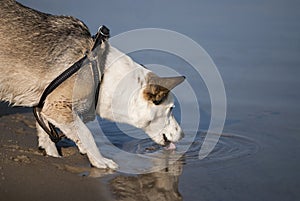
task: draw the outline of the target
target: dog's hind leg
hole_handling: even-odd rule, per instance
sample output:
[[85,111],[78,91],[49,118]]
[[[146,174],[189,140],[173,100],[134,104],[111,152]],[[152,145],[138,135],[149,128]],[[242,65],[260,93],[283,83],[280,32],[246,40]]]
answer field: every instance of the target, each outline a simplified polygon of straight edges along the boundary
[[47,155],[55,157],[60,157],[60,156],[56,147],[55,143],[51,140],[46,132],[40,127],[39,123],[36,122],[37,133],[38,137],[38,144],[40,148],[44,149]]

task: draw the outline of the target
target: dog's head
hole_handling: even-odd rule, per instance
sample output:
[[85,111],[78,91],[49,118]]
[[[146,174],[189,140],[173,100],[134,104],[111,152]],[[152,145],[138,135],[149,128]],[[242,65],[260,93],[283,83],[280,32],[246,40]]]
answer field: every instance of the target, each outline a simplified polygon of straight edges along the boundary
[[[151,72],[148,72],[146,79],[146,84],[141,91],[142,95],[140,103],[137,104],[145,107],[145,111],[142,115],[139,121],[143,121],[145,123],[140,127],[157,143],[163,145],[168,145],[172,142],[176,142],[183,137],[183,132],[173,115],[172,111],[174,107],[174,101],[172,93],[170,91],[179,84],[184,81],[185,77],[181,76],[177,77],[163,78],[159,77]],[[141,111],[131,111],[134,113],[141,113]]]
[[183,137],[183,132],[172,113],[174,106],[174,99],[171,90],[179,84],[184,81],[185,77],[181,76],[178,77],[162,78],[158,76],[143,66],[136,63],[129,57],[123,54],[114,48],[111,47],[108,55],[103,78],[100,89],[98,106],[97,110],[100,116],[107,119],[118,122],[126,123],[142,129],[157,143],[161,145],[174,145],[173,142],[176,142]]

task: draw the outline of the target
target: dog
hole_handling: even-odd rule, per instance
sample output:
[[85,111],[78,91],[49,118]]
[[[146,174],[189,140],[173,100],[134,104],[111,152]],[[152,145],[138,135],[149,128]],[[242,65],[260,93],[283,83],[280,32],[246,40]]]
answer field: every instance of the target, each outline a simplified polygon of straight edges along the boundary
[[[87,52],[91,52],[95,40],[91,35],[89,29],[82,21],[70,16],[57,16],[40,12],[24,6],[13,0],[0,0],[0,100],[8,102],[14,106],[21,106],[32,107],[37,105],[45,89],[54,79],[77,61],[85,56]],[[143,66],[135,62],[129,57],[110,45],[108,41],[104,41],[97,50],[99,69],[102,75],[98,80],[101,81],[97,104],[96,112],[100,117],[117,122],[127,123],[143,130],[158,144],[172,146],[184,136],[182,130],[172,114],[174,103],[173,97],[170,90],[184,81],[185,77],[181,76],[169,78],[161,78]],[[78,84],[80,73],[75,73],[48,95],[41,110],[40,115],[44,122],[49,122],[62,131],[66,137],[75,142],[80,152],[87,155],[92,165],[98,168],[118,169],[118,165],[113,161],[102,156],[91,133],[76,110],[84,110],[90,107],[87,100],[94,86],[91,80],[94,78],[88,78]],[[39,147],[43,148],[48,155],[55,157],[60,157],[55,144],[37,122],[36,123]]]

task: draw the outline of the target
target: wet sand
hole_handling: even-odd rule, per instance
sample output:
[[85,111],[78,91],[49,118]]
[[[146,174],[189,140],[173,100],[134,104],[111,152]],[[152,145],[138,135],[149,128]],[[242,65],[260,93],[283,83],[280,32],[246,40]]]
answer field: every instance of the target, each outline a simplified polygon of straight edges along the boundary
[[89,177],[87,175],[98,176],[102,174],[106,174],[106,172],[92,168],[90,166],[86,156],[80,155],[75,147],[66,148],[62,150],[64,158],[56,158],[45,156],[43,152],[38,149],[34,118],[29,109],[25,109],[21,108],[15,109],[8,108],[6,104],[0,104],[0,126],[1,130],[0,141],[0,190],[1,200],[9,201],[10,200],[93,200],[112,200],[111,195],[100,179]]

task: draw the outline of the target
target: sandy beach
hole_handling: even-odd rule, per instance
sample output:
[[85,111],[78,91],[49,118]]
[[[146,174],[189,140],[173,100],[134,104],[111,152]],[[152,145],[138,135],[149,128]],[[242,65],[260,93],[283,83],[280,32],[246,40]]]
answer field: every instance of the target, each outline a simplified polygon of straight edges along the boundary
[[1,134],[0,140],[1,144],[0,149],[0,188],[1,200],[5,201],[14,200],[54,200],[58,199],[63,200],[112,200],[111,195],[100,180],[89,176],[98,176],[107,173],[104,171],[98,170],[90,167],[89,161],[86,156],[80,155],[76,147],[67,148],[62,150],[64,156],[63,159],[44,156],[43,151],[39,150],[37,146],[37,140],[35,126],[35,121],[30,109],[26,109],[20,108],[16,109],[8,108],[6,104],[1,104],[0,122]]

